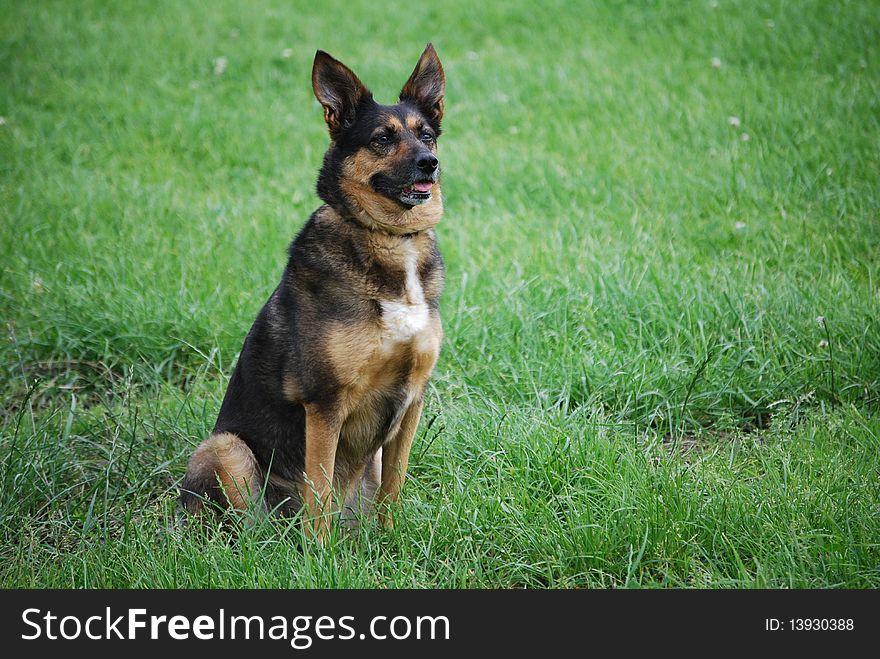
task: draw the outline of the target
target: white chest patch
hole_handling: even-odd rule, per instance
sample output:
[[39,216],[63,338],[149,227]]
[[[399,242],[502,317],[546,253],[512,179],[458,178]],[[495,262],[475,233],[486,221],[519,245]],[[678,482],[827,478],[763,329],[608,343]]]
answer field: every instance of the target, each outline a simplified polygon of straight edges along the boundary
[[405,262],[405,289],[402,299],[395,301],[381,301],[384,336],[387,342],[395,343],[410,340],[427,327],[429,316],[428,306],[425,301],[423,290],[417,274],[418,252],[409,244]]

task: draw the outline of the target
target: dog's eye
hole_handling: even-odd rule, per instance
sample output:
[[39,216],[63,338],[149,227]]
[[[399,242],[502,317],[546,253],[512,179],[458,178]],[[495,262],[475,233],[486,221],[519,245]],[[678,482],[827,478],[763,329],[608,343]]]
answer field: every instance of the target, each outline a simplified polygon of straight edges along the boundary
[[421,135],[421,140],[426,143],[430,144],[434,141],[434,137],[430,132],[424,131]]
[[386,145],[390,143],[390,138],[386,135],[380,135],[373,138],[373,142],[380,145]]

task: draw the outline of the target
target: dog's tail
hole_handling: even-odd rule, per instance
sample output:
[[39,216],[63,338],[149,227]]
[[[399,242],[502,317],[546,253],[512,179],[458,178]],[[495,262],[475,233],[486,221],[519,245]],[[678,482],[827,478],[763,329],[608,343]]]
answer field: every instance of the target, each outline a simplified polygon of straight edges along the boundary
[[213,502],[224,508],[247,510],[261,497],[262,474],[253,452],[241,438],[231,433],[219,433],[210,436],[200,444],[190,459],[180,492],[180,502],[183,508],[191,514],[200,514],[207,503]]

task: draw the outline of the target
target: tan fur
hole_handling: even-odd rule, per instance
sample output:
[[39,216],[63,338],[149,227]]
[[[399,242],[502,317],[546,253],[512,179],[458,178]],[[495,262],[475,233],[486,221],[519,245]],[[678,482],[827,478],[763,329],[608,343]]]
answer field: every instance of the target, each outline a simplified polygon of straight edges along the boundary
[[[409,399],[419,398],[436,362],[442,335],[439,324],[439,316],[433,316],[424,336],[420,335],[410,343],[402,343],[385,350],[381,338],[381,329],[364,325],[354,327],[338,326],[328,333],[327,342],[328,355],[340,380],[345,383],[342,394],[340,414],[343,418],[341,434],[347,440],[338,446],[337,462],[344,464],[360,464],[375,440],[374,433],[379,421],[379,404],[384,396],[398,381],[402,360],[409,358],[411,363],[408,379]],[[343,492],[347,491],[346,476],[356,476],[356,474],[337,474],[337,488]],[[389,435],[394,435],[396,428],[392,428]]]
[[[245,510],[257,499],[260,487],[259,469],[253,454],[244,442],[232,433],[220,433],[209,437],[201,443],[189,461],[188,472],[207,474],[220,484],[230,506],[237,509]],[[198,492],[195,494],[203,496],[207,493]]]
[[408,466],[408,461],[412,443],[421,415],[423,403],[419,400],[411,405],[404,415],[399,429],[394,438],[383,448],[382,463],[382,477],[378,499],[380,519],[385,528],[393,528],[392,510],[389,504],[396,502],[405,479]]
[[413,363],[410,377],[412,381],[422,388],[429,379],[438,358],[443,336],[442,327],[439,315],[435,312],[429,315],[429,322],[428,329],[417,337],[412,349]]
[[314,522],[306,528],[320,539],[324,537],[327,531],[329,514],[333,511],[332,490],[337,448],[341,424],[338,415],[331,415],[316,405],[306,405],[306,454],[304,474],[305,478],[302,495],[310,518]]
[[383,158],[367,149],[361,149],[344,161],[343,170],[344,179],[364,184],[368,183],[370,177],[376,173],[380,169]]
[[403,125],[396,116],[389,116],[388,121],[391,127],[395,130],[399,132],[403,130]]
[[293,402],[297,402],[301,401],[302,397],[301,389],[295,377],[291,373],[286,373],[282,379],[282,391],[286,400]]
[[394,234],[411,233],[432,228],[440,222],[443,211],[442,195],[439,183],[435,183],[432,187],[430,199],[422,204],[403,209],[394,201],[376,192],[369,184],[369,180],[379,169],[380,158],[368,150],[362,149],[343,162],[343,176],[340,182],[340,187],[356,212],[358,221],[371,228],[379,228]]

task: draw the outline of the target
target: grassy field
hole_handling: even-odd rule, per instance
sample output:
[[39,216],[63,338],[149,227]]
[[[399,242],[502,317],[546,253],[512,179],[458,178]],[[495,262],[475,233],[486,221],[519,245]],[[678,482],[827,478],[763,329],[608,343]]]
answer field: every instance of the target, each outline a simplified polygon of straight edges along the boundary
[[[545,2],[457,2],[376,8],[375,2],[266,3],[3,2],[0,25],[0,355],[0,585],[8,587],[880,587],[880,6],[875,2]],[[449,274],[441,308],[447,337],[419,431],[397,529],[385,533],[372,524],[320,546],[304,541],[296,523],[265,519],[235,533],[219,527],[175,528],[175,492],[191,450],[210,431],[244,334],[281,274],[287,244],[318,203],[313,184],[328,138],[308,77],[315,48],[325,49],[353,67],[381,101],[392,102],[428,39],[435,43],[448,75],[445,133],[441,140],[446,216],[437,231]]]

